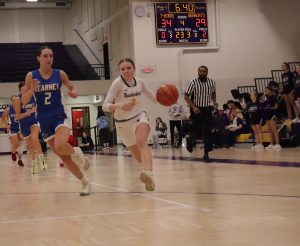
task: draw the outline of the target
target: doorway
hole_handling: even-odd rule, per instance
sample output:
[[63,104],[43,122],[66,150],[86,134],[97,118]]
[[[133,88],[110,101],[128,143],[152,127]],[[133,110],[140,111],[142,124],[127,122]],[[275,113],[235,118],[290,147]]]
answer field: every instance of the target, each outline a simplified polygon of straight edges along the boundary
[[77,138],[80,138],[81,140],[82,133],[85,131],[90,137],[90,116],[89,107],[71,107],[72,121],[72,129],[73,131],[72,135]]

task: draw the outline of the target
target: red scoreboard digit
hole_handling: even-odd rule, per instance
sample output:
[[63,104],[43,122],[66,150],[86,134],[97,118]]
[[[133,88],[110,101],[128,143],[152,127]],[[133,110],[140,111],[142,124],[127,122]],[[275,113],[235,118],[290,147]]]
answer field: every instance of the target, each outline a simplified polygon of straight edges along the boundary
[[208,41],[207,7],[206,2],[202,1],[203,2],[161,2],[155,3],[156,29],[156,40],[157,44],[175,44],[198,43],[207,43]]

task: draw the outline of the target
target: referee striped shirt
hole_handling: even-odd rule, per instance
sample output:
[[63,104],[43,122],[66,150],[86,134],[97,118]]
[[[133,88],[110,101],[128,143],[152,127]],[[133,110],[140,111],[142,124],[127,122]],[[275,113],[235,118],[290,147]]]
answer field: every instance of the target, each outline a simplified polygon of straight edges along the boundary
[[215,81],[209,78],[208,77],[206,81],[201,81],[198,77],[190,82],[185,92],[186,95],[189,96],[196,107],[206,107],[213,106],[214,102],[213,99],[213,95],[216,91],[216,88]]

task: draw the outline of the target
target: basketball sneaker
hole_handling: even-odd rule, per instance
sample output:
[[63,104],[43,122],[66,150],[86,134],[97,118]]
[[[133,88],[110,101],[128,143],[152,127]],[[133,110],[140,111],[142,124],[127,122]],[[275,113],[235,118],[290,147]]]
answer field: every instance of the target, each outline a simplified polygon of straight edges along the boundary
[[192,153],[193,151],[193,142],[192,138],[188,135],[186,137],[186,148],[188,151],[188,152]]
[[11,153],[11,157],[13,161],[16,161],[17,159],[16,153]]
[[255,149],[264,149],[264,146],[262,144],[258,144],[258,146],[257,144]]
[[90,186],[88,182],[87,182],[83,184],[82,183],[82,188],[80,194],[80,196],[86,196],[90,195]]
[[277,144],[273,146],[273,149],[281,149],[282,148],[280,144]]
[[20,166],[24,166],[24,165],[21,159],[18,160],[18,165]]
[[45,159],[43,155],[38,155],[38,161],[40,165],[41,169],[46,170],[47,170],[48,167]]
[[31,167],[32,174],[37,174],[39,171],[39,164],[37,160],[36,159],[32,161],[32,169]]
[[153,175],[152,171],[143,171],[143,173],[142,171],[140,175],[140,179],[145,185],[145,189],[148,191],[154,191],[155,189],[155,184]]
[[74,149],[75,153],[72,156],[72,158],[78,166],[79,168],[85,170],[83,171],[87,171],[89,169],[90,165],[89,161],[83,154],[82,150],[78,147],[74,147]]

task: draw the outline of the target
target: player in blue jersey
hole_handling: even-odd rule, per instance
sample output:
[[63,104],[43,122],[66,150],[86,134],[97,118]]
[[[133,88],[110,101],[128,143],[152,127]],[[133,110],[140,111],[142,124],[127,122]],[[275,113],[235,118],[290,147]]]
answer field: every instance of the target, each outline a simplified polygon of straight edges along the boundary
[[[32,174],[38,173],[39,168],[46,170],[47,166],[45,159],[43,155],[41,146],[39,140],[40,127],[37,119],[36,110],[36,102],[33,96],[27,104],[21,104],[22,95],[20,92],[19,97],[15,97],[13,101],[13,105],[16,115],[16,120],[18,120],[20,125],[21,135],[22,138],[25,139],[30,155],[32,162]],[[19,83],[19,88],[22,93],[22,88],[24,85],[24,83]],[[35,156],[37,151],[37,157]]]
[[28,73],[26,77],[25,84],[22,95],[22,103],[27,104],[34,94],[36,99],[38,120],[40,124],[43,137],[50,147],[59,157],[72,174],[76,176],[82,183],[82,189],[80,193],[81,196],[89,195],[90,191],[90,186],[88,181],[83,172],[83,170],[87,170],[89,166],[89,163],[87,159],[83,154],[80,148],[74,148],[68,143],[69,133],[68,119],[64,109],[62,98],[61,88],[63,84],[69,91],[68,95],[75,99],[78,95],[73,84],[69,79],[66,73],[61,70],[52,68],[53,60],[53,54],[52,49],[46,46],[42,46],[38,52],[37,59],[40,64],[40,68]]
[[[22,154],[21,150],[18,151],[19,147],[20,149],[22,138],[21,140],[20,133],[19,123],[16,119],[16,116],[14,108],[12,104],[9,104],[11,105],[10,106],[6,108],[2,115],[2,122],[5,122],[8,115],[9,121],[8,123],[7,121],[7,130],[9,133],[9,137],[11,145],[11,152],[12,160],[15,161],[17,160],[17,155],[18,157],[18,165],[20,166],[24,166],[23,162],[22,161]],[[12,96],[11,98],[11,102],[13,103],[14,99],[15,101],[16,96]]]

